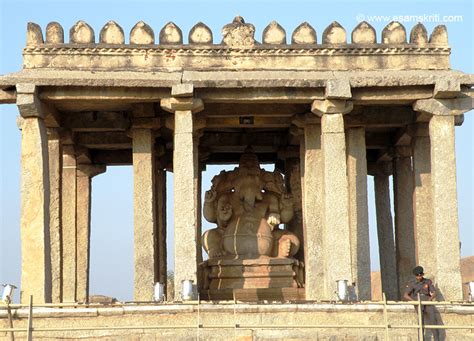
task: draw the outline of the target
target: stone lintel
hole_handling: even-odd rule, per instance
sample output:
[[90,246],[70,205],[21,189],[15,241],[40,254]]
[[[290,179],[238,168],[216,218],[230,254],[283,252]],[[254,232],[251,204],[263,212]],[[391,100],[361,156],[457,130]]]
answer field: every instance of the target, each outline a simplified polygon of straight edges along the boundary
[[100,174],[104,173],[106,170],[106,165],[104,164],[78,164],[77,168],[78,172],[77,175],[79,176],[83,176],[91,178]]
[[367,168],[367,173],[372,176],[389,176],[393,174],[393,167],[392,162],[384,161],[380,162],[376,162],[376,163],[369,162]]
[[168,112],[173,113],[176,111],[191,111],[194,113],[198,113],[204,109],[204,105],[202,99],[194,98],[190,97],[182,98],[177,98],[171,97],[169,98],[165,98],[161,99],[161,103],[160,104],[163,109]]
[[328,99],[349,99],[352,97],[351,88],[350,84],[349,79],[329,79],[326,84],[325,93],[325,97]]
[[162,119],[159,117],[135,117],[132,119],[131,128],[133,129],[137,129],[141,128],[148,129],[158,129],[162,127]]
[[285,148],[281,148],[277,151],[277,155],[278,159],[284,160],[292,158],[299,158],[300,156],[300,148],[297,146],[290,146]]
[[468,111],[470,111],[473,107],[472,99],[469,97],[461,97],[463,98],[443,99],[428,99],[420,100],[416,101],[413,105],[413,110],[426,114],[436,116],[454,116],[463,114]]
[[44,119],[45,115],[43,109],[43,107],[38,97],[38,93],[37,88],[34,84],[16,84],[17,92],[17,98],[16,102],[19,109],[20,114],[23,118],[32,117],[36,117]]
[[324,100],[317,100],[313,101],[311,108],[311,112],[321,117],[324,114],[346,114],[353,110],[353,104],[351,101],[341,100],[329,99]]
[[433,93],[433,97],[436,99],[445,99],[454,98],[459,96],[461,92],[461,87],[460,80],[455,77],[442,77],[437,79],[435,85]]
[[16,102],[17,96],[16,91],[12,90],[0,90],[0,104],[15,104]]
[[321,120],[320,117],[318,117],[311,113],[306,113],[304,114],[299,114],[295,115],[291,122],[293,124],[297,127],[300,128],[304,128],[306,125],[311,124],[321,124]]
[[154,107],[153,103],[140,103],[138,104],[134,104],[133,107],[133,115],[135,118],[154,117],[155,115]]

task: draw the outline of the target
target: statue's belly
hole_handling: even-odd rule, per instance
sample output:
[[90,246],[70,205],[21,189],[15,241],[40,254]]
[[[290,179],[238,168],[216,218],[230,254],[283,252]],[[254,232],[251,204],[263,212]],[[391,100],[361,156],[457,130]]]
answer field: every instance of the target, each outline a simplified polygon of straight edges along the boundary
[[265,219],[250,217],[241,217],[230,222],[225,231],[223,239],[224,247],[225,251],[233,255],[263,255],[270,256],[272,250],[273,242],[272,231],[270,226]]

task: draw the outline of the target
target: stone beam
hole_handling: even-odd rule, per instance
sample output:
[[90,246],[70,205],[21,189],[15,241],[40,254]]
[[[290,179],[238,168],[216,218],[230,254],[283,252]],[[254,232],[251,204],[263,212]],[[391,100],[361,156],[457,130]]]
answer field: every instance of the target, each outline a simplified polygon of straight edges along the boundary
[[75,134],[75,141],[77,145],[81,145],[91,149],[132,149],[132,139],[122,132],[93,132],[91,133],[87,132],[83,132]]
[[291,125],[292,121],[292,117],[276,117],[254,116],[243,116],[241,117],[227,117],[211,118],[207,118],[205,126],[210,129],[225,128],[287,128]]
[[117,131],[124,131],[130,128],[130,119],[127,112],[118,112],[89,111],[85,112],[80,112],[64,113],[61,115],[62,127],[70,129],[76,132],[94,132]]
[[17,99],[17,96],[16,91],[12,90],[0,90],[0,104],[15,104]]
[[414,123],[416,118],[416,114],[411,107],[407,106],[356,106],[352,112],[344,116],[344,122],[346,127],[363,127],[380,128],[399,127]]
[[202,114],[209,118],[235,117],[246,116],[263,116],[282,117],[293,116],[300,113],[308,113],[310,108],[308,104],[302,104],[288,103],[284,104],[268,103],[212,103],[208,104],[206,103],[206,107],[203,111]]
[[207,107],[207,103],[262,103],[300,103],[311,104],[313,100],[320,99],[324,99],[324,92],[323,88],[288,88],[279,87],[275,88],[240,88],[222,89],[208,88],[196,89],[196,96],[205,101]]
[[91,163],[103,164],[116,166],[123,165],[132,165],[132,149],[102,150],[98,150],[92,149],[94,150],[90,150],[91,158]]
[[284,131],[282,132],[247,132],[243,133],[211,132],[204,134],[200,141],[200,147],[217,148],[223,150],[227,148],[244,148],[247,146],[266,146],[275,147],[287,145],[288,141],[288,133]]

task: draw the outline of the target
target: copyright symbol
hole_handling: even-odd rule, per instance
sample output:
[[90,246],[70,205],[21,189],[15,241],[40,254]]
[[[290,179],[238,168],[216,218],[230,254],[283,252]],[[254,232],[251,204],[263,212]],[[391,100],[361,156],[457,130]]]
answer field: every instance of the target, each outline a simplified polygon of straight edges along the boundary
[[357,14],[356,18],[357,22],[361,22],[365,20],[365,15],[360,13],[361,14]]

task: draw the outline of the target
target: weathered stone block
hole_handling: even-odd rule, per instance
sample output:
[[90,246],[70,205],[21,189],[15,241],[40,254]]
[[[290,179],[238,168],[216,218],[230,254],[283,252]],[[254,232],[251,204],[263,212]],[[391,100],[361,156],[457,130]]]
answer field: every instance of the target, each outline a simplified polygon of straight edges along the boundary
[[309,23],[305,22],[301,24],[294,30],[294,31],[292,35],[292,44],[316,44],[317,42],[317,37],[315,29],[309,24]]
[[282,26],[277,23],[276,21],[273,21],[264,29],[262,37],[262,42],[265,44],[286,44],[286,33]]
[[148,25],[142,21],[140,21],[133,27],[130,33],[130,43],[133,44],[154,44],[155,40],[154,33],[153,29]]

